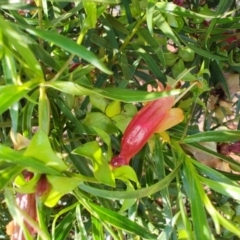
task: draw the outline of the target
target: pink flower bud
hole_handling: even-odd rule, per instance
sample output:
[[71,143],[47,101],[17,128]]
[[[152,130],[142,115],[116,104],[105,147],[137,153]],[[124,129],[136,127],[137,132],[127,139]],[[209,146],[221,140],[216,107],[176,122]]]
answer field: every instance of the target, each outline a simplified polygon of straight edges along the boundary
[[[138,153],[146,143],[152,135],[160,129],[163,131],[172,126],[175,125],[183,120],[182,110],[177,111],[177,117],[174,110],[172,114],[171,108],[174,104],[175,99],[171,96],[163,98],[148,103],[136,114],[129,124],[124,133],[121,143],[121,150],[119,155],[113,158],[110,163],[113,167],[128,165],[132,157]],[[177,118],[177,122],[172,120],[172,117]],[[169,125],[167,124],[169,120]]]

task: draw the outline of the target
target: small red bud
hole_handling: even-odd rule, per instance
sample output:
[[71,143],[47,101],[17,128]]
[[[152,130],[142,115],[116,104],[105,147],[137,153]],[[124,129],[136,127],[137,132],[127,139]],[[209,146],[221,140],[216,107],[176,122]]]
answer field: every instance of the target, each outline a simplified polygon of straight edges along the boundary
[[184,4],[184,0],[173,0],[173,3],[179,6],[183,6]]
[[36,195],[40,197],[46,194],[50,191],[51,186],[46,177],[47,176],[43,174],[43,176],[42,174],[37,184],[36,189]]

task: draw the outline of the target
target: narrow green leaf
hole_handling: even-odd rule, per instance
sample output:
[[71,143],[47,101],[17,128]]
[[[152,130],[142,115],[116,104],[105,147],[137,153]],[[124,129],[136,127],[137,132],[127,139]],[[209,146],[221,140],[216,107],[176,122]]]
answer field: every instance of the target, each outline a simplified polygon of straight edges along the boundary
[[[32,138],[30,143],[24,153],[24,156],[28,157],[32,157],[44,163],[45,163],[46,166],[50,166],[50,167],[59,171],[63,171],[67,169],[67,167],[63,160],[58,157],[54,151],[53,151],[51,146],[47,135],[43,130],[39,130]],[[38,153],[40,152],[41,154]]]
[[[21,152],[17,151],[15,151],[12,149],[6,146],[2,145],[0,145],[0,158],[5,161],[7,162],[11,162],[12,163],[17,164],[26,168],[31,168],[36,171],[40,173],[44,173],[52,175],[60,175],[60,173],[56,170],[55,169],[32,157],[26,156],[24,156]],[[39,154],[37,149],[35,149],[37,155],[38,154]]]
[[91,95],[90,97],[90,101],[93,106],[99,109],[104,113],[106,108],[108,104],[108,101],[104,98],[98,95]]
[[13,179],[25,168],[22,166],[16,165],[12,165],[8,167],[1,170],[0,171],[0,190],[3,190],[9,183],[13,181]]
[[56,227],[55,232],[55,240],[60,240],[67,239],[68,235],[69,237],[69,232],[71,231],[76,215],[75,216],[75,211],[71,210],[73,211],[70,211],[64,216]]
[[93,165],[94,177],[95,175],[96,179],[105,184],[113,187],[115,186],[115,182],[114,177],[109,165],[106,160],[99,145],[96,141],[92,141],[84,144],[80,146],[73,151],[74,154],[79,154],[77,155],[83,156],[91,160]]
[[22,128],[23,132],[28,133],[28,135],[29,139],[32,135],[32,125],[33,119],[32,117],[35,105],[37,105],[37,101],[39,94],[39,89],[37,89],[31,94],[30,99],[26,104],[21,113],[21,117],[23,118],[19,118],[22,120]]
[[200,171],[206,176],[211,179],[217,182],[219,182],[235,186],[236,188],[238,185],[238,183],[234,181],[233,181],[222,173],[201,163],[197,161],[193,161],[193,163],[198,169]]
[[[215,10],[215,14],[218,15],[220,15],[226,13],[227,9],[231,6],[234,0],[231,0],[227,1],[219,1],[219,3],[217,9]],[[209,25],[205,34],[205,47],[208,47],[207,44],[209,37],[214,27],[217,23],[218,22],[218,18],[214,18],[210,23],[210,25]]]
[[16,65],[17,65],[15,60],[11,54],[7,51],[5,50],[4,54],[1,60],[2,64],[2,68],[4,75],[4,79],[7,85],[13,84],[17,85],[17,72]]
[[113,172],[116,179],[119,179],[123,181],[128,182],[130,180],[136,183],[137,186],[140,187],[140,183],[139,182],[136,174],[132,167],[125,165],[127,166],[124,166],[113,169]]
[[149,31],[152,36],[153,34],[153,15],[155,7],[155,5],[156,1],[154,0],[150,0],[148,1],[147,10],[146,16],[147,26]]
[[96,34],[93,34],[91,37],[91,41],[98,46],[104,48],[104,49],[112,51],[114,49],[110,46],[112,45],[104,38]]
[[63,195],[71,193],[79,184],[82,181],[81,178],[75,177],[74,176],[68,177],[57,176],[47,175],[47,179],[51,186],[50,192],[48,193],[46,198],[44,200],[44,204],[49,207],[51,207],[55,206]]
[[82,183],[79,186],[79,188],[87,192],[100,197],[110,199],[122,199],[141,198],[146,197],[158,192],[168,186],[171,182],[176,176],[178,174],[179,168],[181,165],[181,160],[179,163],[173,171],[163,179],[159,181],[159,182],[149,187],[138,190],[125,192],[126,191],[112,191],[102,190],[88,186]]
[[[163,202],[163,206],[165,218],[166,227],[164,230],[164,234],[162,233],[160,234],[165,236],[164,237],[159,239],[169,239],[171,236],[176,238],[176,233],[174,227],[173,220],[173,216],[171,202],[169,191],[167,186],[166,188],[162,189],[160,193],[162,198],[161,198]],[[165,147],[161,145],[159,138],[159,136],[155,136],[155,144],[152,156],[155,162],[158,180],[160,180],[166,177],[164,157],[162,148],[164,148]]]
[[141,226],[133,222],[127,218],[119,214],[108,209],[104,208],[92,203],[89,203],[89,204],[94,211],[97,216],[102,220],[118,228],[146,239],[156,239],[157,236],[156,235],[149,232],[148,230]]
[[192,11],[186,8],[178,6],[175,4],[171,2],[159,2],[155,4],[157,5],[156,6],[160,12],[167,14],[171,14],[172,13],[178,16],[186,17],[191,18],[203,18],[201,19],[211,18],[209,19],[220,17],[216,14],[215,16],[214,12],[210,15],[200,14]]
[[[91,217],[92,223],[92,232],[93,240],[103,240],[105,239],[104,236],[102,223],[96,218],[93,216]],[[87,240],[87,238],[85,239]]]
[[128,34],[128,30],[126,29],[125,25],[121,23],[118,19],[109,14],[105,13],[104,14],[104,15],[107,20],[111,25],[114,28],[118,31],[119,31],[125,34]]
[[217,192],[218,192],[231,198],[235,199],[239,201],[240,199],[240,187],[238,186],[228,184],[221,182],[219,182],[205,178],[201,177],[202,182]]
[[106,39],[110,44],[111,48],[115,49],[114,52],[117,52],[119,48],[119,44],[116,38],[117,38],[113,29],[113,27],[104,16],[100,16],[99,18],[102,23],[104,28],[106,32]]
[[[88,234],[86,228],[84,224],[85,216],[84,211],[82,216],[80,205],[81,206],[79,203],[76,207],[76,219],[77,223],[76,225],[78,226],[79,232],[78,232],[76,237],[82,240],[88,240]],[[95,224],[95,220],[94,222],[93,218],[97,221],[99,221],[92,216],[91,219],[92,221],[92,225],[93,239],[96,240],[103,240],[105,239],[101,238],[102,234],[101,230],[102,226],[102,224],[99,229],[98,226],[97,222],[96,224],[96,230],[98,231],[96,235],[94,230]]]
[[239,141],[240,139],[240,131],[236,130],[221,130],[217,131],[213,131],[203,132],[191,135],[184,138],[183,141],[185,143],[192,143],[197,142],[195,143],[204,142],[228,142]]
[[140,30],[136,33],[141,36],[145,39],[145,40],[152,48],[156,54],[162,65],[162,68],[165,69],[166,69],[166,64],[165,57],[163,52],[162,47],[151,34],[147,30],[142,28],[143,29],[138,29]]
[[108,74],[112,74],[112,72],[99,60],[95,54],[88,50],[83,46],[79,45],[70,39],[66,37],[55,32],[45,31],[37,29],[35,29],[27,27],[26,31],[45,40],[55,44],[65,50],[80,57],[87,61],[104,72]]
[[226,61],[228,60],[227,57],[222,56],[214,54],[199,47],[193,44],[186,44],[187,46],[188,47],[201,56],[211,59],[222,61]]
[[38,111],[39,113],[39,128],[47,134],[49,133],[50,125],[50,106],[48,98],[44,87],[42,87],[40,88],[39,105]]
[[123,76],[125,80],[129,80],[130,78],[130,67],[128,61],[128,57],[125,51],[123,49],[120,54],[119,52],[120,57],[119,58],[119,63],[121,67]]
[[166,76],[162,73],[157,63],[156,62],[148,52],[147,52],[137,44],[136,43],[132,43],[132,45],[135,49],[138,52],[149,68],[153,73],[159,80],[159,81],[164,82],[167,80]]
[[67,118],[67,119],[73,123],[76,129],[79,134],[85,134],[86,132],[86,131],[83,125],[82,126],[82,122],[77,119],[75,115],[71,112],[71,108],[70,110],[67,105],[62,100],[55,98],[55,103],[56,101],[57,105],[63,113]]
[[109,134],[112,134],[117,132],[118,130],[115,126],[110,118],[109,118],[104,114],[100,112],[89,112],[91,113],[87,113],[85,118],[82,123],[85,124],[86,128],[88,125],[91,129],[91,127],[95,127],[100,129]]
[[173,40],[173,41],[179,48],[181,45],[181,44],[175,34],[172,29],[169,25],[167,21],[165,19],[160,12],[155,11],[153,18],[153,20],[156,26],[168,37]]
[[14,47],[16,51],[20,54],[27,64],[24,66],[26,67],[34,73],[35,77],[39,77],[43,79],[43,74],[40,63],[37,60],[34,55],[25,42],[24,36],[23,36],[17,28],[16,30],[14,25],[11,25],[0,16],[0,19],[1,31],[8,41],[8,43],[11,43]]
[[96,94],[109,99],[118,100],[124,102],[132,103],[133,102],[145,102],[168,96],[176,95],[181,93],[181,90],[175,90],[160,92],[153,92],[137,91],[129,89],[113,88],[106,88],[102,89],[84,85],[84,86],[79,85],[72,82],[55,81],[51,83],[45,83],[45,86],[51,87],[63,92],[79,96],[80,95],[89,95]]
[[216,80],[212,82],[216,82],[217,83],[216,84],[220,82],[222,87],[226,94],[229,100],[231,99],[231,98],[227,82],[223,74],[221,67],[220,67],[218,62],[216,61],[212,61],[210,67],[211,65],[212,78],[214,78],[218,80],[216,81]]
[[217,214],[219,221],[222,225],[223,226],[231,232],[237,236],[240,237],[240,235],[239,226],[235,226],[232,222],[225,218],[218,212],[217,213]]
[[[84,20],[85,24],[87,24],[89,29],[91,28],[95,28],[95,27],[97,20],[97,6],[95,2],[94,1],[82,0],[82,3],[86,13],[86,18]],[[86,25],[85,26],[86,28]]]
[[[35,80],[32,80],[32,81],[25,83],[20,86],[13,85],[9,86],[1,86],[0,89],[0,103],[1,101],[0,110],[0,114],[1,114],[9,108],[16,102],[18,101],[26,95],[27,95],[27,93],[37,86],[39,82]],[[13,93],[15,94],[12,94]]]
[[31,51],[34,52],[35,56],[40,60],[46,65],[50,67],[56,71],[60,70],[60,64],[56,61],[55,60],[46,50],[39,45],[37,44],[34,41],[28,44],[28,45]]
[[202,192],[204,190],[198,189],[203,187],[199,185],[199,183],[198,176],[196,171],[193,169],[191,164],[190,164],[188,159],[186,158],[184,161],[184,172],[185,174],[181,178],[185,178],[184,185],[188,190],[187,193],[191,206],[191,215],[193,220],[192,221],[194,229],[194,234],[196,239],[212,239],[212,235],[207,221],[206,214],[204,207]]

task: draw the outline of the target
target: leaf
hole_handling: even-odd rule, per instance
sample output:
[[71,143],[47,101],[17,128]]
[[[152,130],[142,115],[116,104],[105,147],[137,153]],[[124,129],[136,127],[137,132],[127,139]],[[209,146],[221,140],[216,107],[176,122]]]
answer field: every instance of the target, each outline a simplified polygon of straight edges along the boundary
[[65,50],[69,52],[82,58],[87,61],[104,72],[108,74],[112,74],[112,72],[99,60],[95,54],[90,51],[89,51],[83,46],[79,45],[73,41],[66,37],[55,32],[41,30],[27,27],[25,30],[31,34],[32,34],[52,43],[53,43]]
[[[122,213],[128,210],[136,203],[136,199],[125,199],[123,202],[121,207],[119,211],[117,212]],[[126,191],[133,191],[134,189],[134,188],[130,182],[125,183],[127,184],[127,188]]]
[[83,183],[79,184],[79,188],[89,193],[103,198],[112,199],[124,199],[141,198],[149,196],[157,192],[158,192],[168,186],[171,182],[176,176],[178,174],[179,168],[181,165],[181,160],[179,163],[173,171],[163,179],[149,187],[138,190],[125,192],[126,191],[112,191],[102,190],[88,186]]
[[186,8],[178,6],[175,4],[171,2],[157,2],[156,5],[157,9],[161,12],[166,13],[164,14],[169,14],[173,13],[174,15],[191,18],[203,18],[201,19],[211,18],[209,19],[220,17],[216,14],[215,16],[214,12],[208,15],[202,14],[197,13],[190,10]]
[[49,133],[50,123],[50,107],[49,100],[46,93],[44,88],[42,87],[40,87],[39,105],[38,111],[39,113],[39,128],[47,134]]
[[226,57],[215,54],[214,54],[199,47],[193,44],[189,43],[190,44],[186,44],[186,46],[196,53],[200,55],[201,56],[211,59],[222,61],[227,61],[228,59]]
[[[84,23],[87,24],[87,28],[95,28],[95,27],[97,20],[97,7],[95,2],[93,1],[83,0],[82,3],[86,13],[86,18],[84,19]],[[86,28],[86,25],[85,26]]]
[[121,112],[121,103],[118,101],[111,101],[113,102],[109,103],[106,109],[106,112],[105,112],[107,116],[111,118],[117,115]]
[[201,177],[202,182],[208,186],[215,191],[220,193],[231,198],[235,199],[239,201],[240,199],[240,190],[239,185],[237,186],[221,182],[216,181]]
[[180,48],[178,52],[180,57],[185,61],[187,62],[191,62],[193,61],[195,56],[194,51],[187,47],[183,47],[181,48]]
[[55,60],[46,50],[39,45],[37,44],[34,41],[28,44],[28,45],[31,51],[34,52],[35,56],[40,60],[46,65],[52,68],[56,71],[59,71],[60,69],[60,64],[56,61]]
[[76,218],[76,213],[75,215],[74,211],[69,211],[61,220],[58,225],[57,224],[54,234],[55,232],[54,239],[56,240],[60,240],[67,239],[71,230],[72,230],[73,224]]
[[127,218],[106,208],[104,208],[95,204],[91,203],[89,203],[94,212],[98,217],[100,219],[103,221],[107,222],[113,226],[117,228],[121,229],[130,233],[135,234],[135,236],[139,236],[146,239],[156,239],[157,236],[156,235],[149,232],[148,230],[141,226],[133,222]]
[[45,86],[51,87],[63,92],[71,94],[78,96],[85,95],[90,95],[94,94],[107,98],[114,100],[131,103],[138,102],[145,102],[157,99],[163,97],[176,95],[181,93],[183,91],[179,90],[175,90],[160,92],[153,92],[137,91],[129,89],[113,88],[106,88],[102,89],[84,85],[79,85],[72,82],[55,81],[50,83],[45,82]]
[[93,130],[94,128],[94,130],[101,139],[107,146],[107,159],[111,159],[112,158],[112,154],[111,139],[109,135],[110,134],[108,134],[104,131],[101,129],[95,127],[91,127]]
[[[102,223],[98,219],[93,216],[91,217],[92,223],[92,230],[93,240],[102,240],[106,239],[104,237],[104,229]],[[87,240],[88,239],[83,237],[85,236],[81,236],[81,239]]]
[[146,16],[147,26],[149,31],[152,36],[153,34],[153,15],[155,7],[155,5],[156,1],[154,0],[149,0],[148,3],[147,8],[147,12]]
[[140,187],[140,183],[139,182],[136,174],[132,167],[125,165],[117,168],[115,168],[113,169],[113,173],[116,179],[119,179],[125,182],[132,181],[136,183],[138,187]]
[[[203,192],[202,187],[199,183],[198,176],[196,172],[192,166],[187,158],[184,161],[184,175],[182,175],[182,178],[184,178],[184,187],[187,188],[187,195],[190,201],[191,207],[191,213],[194,230],[195,238],[204,239],[212,239],[212,235],[207,221],[206,214],[204,207],[203,198]],[[204,231],[201,230],[204,228]]]
[[73,123],[76,129],[79,134],[85,134],[86,132],[86,131],[83,125],[82,126],[82,122],[77,119],[76,117],[71,111],[65,103],[64,101],[60,100],[57,98],[55,98],[55,103],[56,101],[57,105],[63,113],[67,118],[69,120]]
[[132,45],[136,51],[142,57],[149,68],[157,78],[161,81],[165,82],[166,80],[166,76],[163,74],[155,60],[154,60],[150,54],[137,44],[136,43],[132,43]]
[[34,73],[35,77],[39,77],[43,79],[43,74],[40,63],[38,62],[33,53],[29,48],[29,47],[25,42],[23,37],[18,29],[15,29],[15,25],[11,25],[0,16],[0,24],[2,27],[1,29],[2,33],[6,38],[7,42],[13,46],[14,46],[14,50],[16,50],[21,56],[25,61],[24,67],[28,68],[30,70]]
[[132,117],[124,114],[120,114],[115,116],[111,119],[114,121],[116,127],[117,127],[123,134],[125,130],[132,119]]
[[203,142],[228,142],[239,141],[240,139],[240,131],[236,130],[216,130],[218,131],[213,131],[203,132],[191,135],[184,138],[183,141],[185,143],[191,143],[198,142],[196,143]]
[[[217,15],[224,14],[227,10],[227,9],[231,7],[234,0],[231,0],[227,1],[219,1],[219,3],[217,9],[215,10],[215,14]],[[205,34],[205,45],[207,48],[207,42],[209,39],[209,37],[214,27],[218,21],[218,18],[214,18],[210,23],[210,25],[209,25]]]
[[67,166],[66,165],[56,154],[52,149],[47,135],[44,131],[40,130],[33,136],[33,137],[29,145],[24,153],[24,156],[28,157],[32,157],[40,161],[46,165],[61,172],[67,170]]
[[15,165],[10,165],[10,166],[1,170],[0,171],[0,190],[2,190],[6,187],[7,187],[8,184],[13,181],[13,180],[24,168],[23,166]]
[[175,34],[172,29],[169,25],[167,21],[165,19],[160,12],[156,11],[155,12],[153,18],[153,22],[154,22],[157,28],[158,28],[168,37],[179,47],[181,46],[181,44]]
[[14,186],[16,186],[15,191],[19,193],[26,194],[34,193],[36,190],[36,184],[37,184],[39,180],[41,175],[39,174],[34,174],[33,176],[30,180],[26,180],[22,173],[20,174],[15,178],[14,182]]
[[211,64],[211,73],[212,71],[211,75],[213,79],[213,77],[215,78],[219,81],[216,82],[218,83],[220,82],[223,89],[226,94],[228,99],[232,99],[231,98],[229,90],[228,85],[224,76],[222,72],[222,70],[217,61],[212,61]]
[[[23,155],[24,154],[18,151],[15,151],[12,149],[6,146],[2,145],[0,145],[0,158],[5,161],[7,162],[11,162],[12,163],[17,164],[26,168],[31,168],[35,171],[39,172],[40,173],[44,173],[52,175],[60,175],[60,173],[55,169],[50,166],[47,166],[46,164],[39,160],[32,157]],[[36,149],[35,148],[36,154],[39,154]]]
[[111,25],[114,28],[118,31],[119,31],[125,34],[128,34],[128,31],[124,24],[120,22],[117,18],[114,17],[110,14],[104,13],[104,15],[106,19]]
[[77,154],[81,156],[83,156],[91,160],[93,165],[93,171],[95,178],[104,184],[114,187],[115,186],[115,182],[112,171],[111,170],[109,165],[104,157],[101,149],[99,145],[96,141],[92,141],[84,144],[75,149],[72,153]]
[[86,125],[86,126],[95,127],[100,129],[109,134],[111,134],[115,132],[117,132],[117,128],[116,128],[111,120],[104,114],[100,112],[90,112],[89,114],[88,112],[85,118],[82,123]]
[[[0,103],[1,101],[0,110],[0,114],[1,114],[7,110],[9,108],[16,102],[17,102],[22,98],[27,95],[27,93],[37,86],[39,82],[35,80],[32,80],[32,81],[25,83],[20,86],[13,85],[9,86],[1,86],[0,89]],[[15,94],[12,94],[13,93]]]
[[149,45],[153,50],[157,56],[160,61],[161,65],[162,63],[162,67],[165,71],[166,67],[166,63],[165,58],[162,48],[162,47],[152,35],[147,30],[147,29],[140,28],[137,34],[144,38],[144,39]]
[[54,207],[58,202],[63,195],[71,193],[80,183],[82,181],[78,178],[73,177],[75,176],[68,177],[54,176],[48,175],[46,176],[48,181],[51,185],[51,189],[44,200],[44,204],[49,207]]

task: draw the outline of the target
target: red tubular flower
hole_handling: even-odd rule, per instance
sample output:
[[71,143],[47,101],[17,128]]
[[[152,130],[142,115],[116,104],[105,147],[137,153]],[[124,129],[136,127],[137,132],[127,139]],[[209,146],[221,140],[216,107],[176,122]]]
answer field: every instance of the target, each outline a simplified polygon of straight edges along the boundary
[[[21,209],[21,210],[25,211],[28,215],[30,217],[35,221],[37,222],[36,200],[34,193],[30,194],[23,194],[17,193],[16,199],[17,203]],[[12,221],[13,227],[11,235],[11,240],[25,240],[24,233],[23,235],[23,230],[20,226],[19,227],[15,221]],[[24,222],[24,223],[31,236],[34,236],[36,233],[35,229],[31,226],[25,221]]]
[[120,154],[112,159],[110,163],[112,167],[116,167],[124,165],[128,165],[132,157],[138,153],[146,143],[153,134],[159,130],[164,131],[169,128],[177,124],[183,120],[183,113],[181,109],[171,109],[174,104],[175,99],[171,96],[163,98],[148,103],[136,114],[129,124],[124,133],[121,143],[121,149]]
[[[21,210],[25,212],[29,217],[37,223],[38,223],[36,203],[36,198],[39,197],[44,197],[44,195],[48,193],[51,187],[45,175],[41,175],[41,176],[36,186],[36,190],[34,193],[28,194],[17,193],[16,196],[16,200],[17,204]],[[23,229],[18,225],[16,221],[12,220],[7,226],[7,234],[11,236],[11,240],[25,240]],[[32,237],[37,233],[36,229],[35,229],[25,220],[23,215],[24,224],[26,228]],[[23,170],[23,175],[26,181],[28,181],[33,177],[33,173],[26,170]]]

